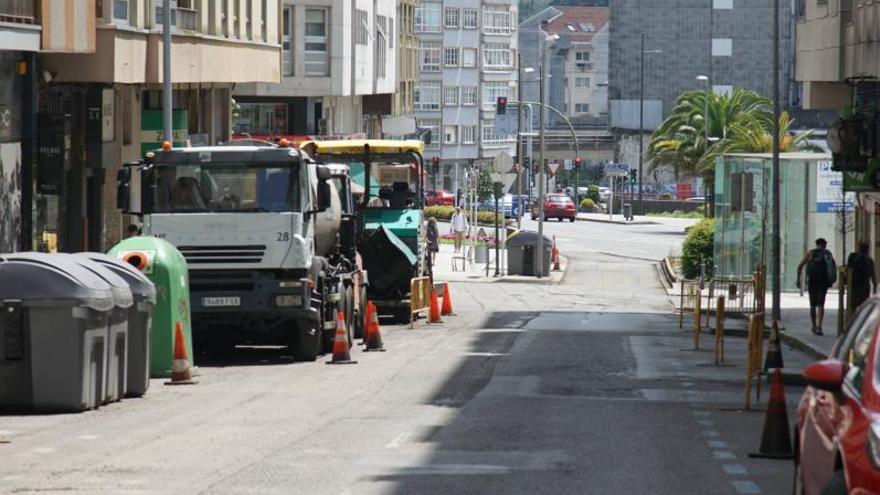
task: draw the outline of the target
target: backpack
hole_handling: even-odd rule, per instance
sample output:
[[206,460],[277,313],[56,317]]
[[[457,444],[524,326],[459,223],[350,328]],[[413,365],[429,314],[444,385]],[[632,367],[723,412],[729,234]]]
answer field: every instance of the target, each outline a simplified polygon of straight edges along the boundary
[[823,285],[827,287],[833,286],[836,281],[837,276],[836,271],[836,265],[829,251],[822,249],[813,249],[809,258],[806,269],[808,281],[810,285]]

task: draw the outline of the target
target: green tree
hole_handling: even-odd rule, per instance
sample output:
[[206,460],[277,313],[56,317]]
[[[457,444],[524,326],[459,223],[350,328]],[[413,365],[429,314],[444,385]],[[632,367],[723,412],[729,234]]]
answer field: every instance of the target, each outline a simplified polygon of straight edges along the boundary
[[485,164],[479,168],[477,179],[477,195],[479,201],[484,201],[492,197],[493,190],[492,169],[492,165]]

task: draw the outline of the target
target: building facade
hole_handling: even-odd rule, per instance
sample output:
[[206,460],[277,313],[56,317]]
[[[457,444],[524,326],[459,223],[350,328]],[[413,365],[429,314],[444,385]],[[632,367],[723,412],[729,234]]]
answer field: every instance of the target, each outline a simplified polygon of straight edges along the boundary
[[[548,78],[545,97],[548,104],[559,110],[575,123],[600,125],[607,122],[608,110],[607,90],[608,74],[608,57],[609,9],[601,7],[556,6],[546,8],[521,23],[519,37],[523,67],[537,68],[546,62]],[[539,93],[537,84],[526,84],[523,88],[524,101],[538,101]],[[560,37],[551,44],[544,41],[549,34]],[[556,114],[549,114],[548,119],[555,124],[559,124]],[[542,54],[542,47],[546,50],[546,54]]]
[[514,136],[496,131],[494,119],[497,97],[514,97],[516,93],[517,27],[517,3],[507,0],[455,0],[437,1],[423,0],[415,10],[415,26],[419,41],[419,81],[415,84],[414,111],[418,127],[431,137],[427,146],[426,159],[440,158],[440,172],[429,177],[429,186],[455,191],[464,183],[466,171],[472,166],[489,165],[500,152],[514,153]]
[[[25,72],[32,78],[21,101],[32,105],[33,153],[22,153],[22,226],[18,243],[21,248],[48,251],[105,250],[121,238],[125,224],[136,219],[124,218],[116,209],[116,173],[121,164],[142,158],[144,151],[157,148],[163,139],[161,99],[162,67],[162,0],[40,0],[32,23],[39,26],[39,52]],[[172,11],[172,58],[174,145],[211,144],[229,139],[231,90],[234,84],[280,80],[280,45],[277,24],[279,1],[191,0],[169,0]]]
[[282,43],[281,65],[282,71],[281,84],[263,83],[243,85],[236,88],[236,101],[240,108],[234,129],[237,134],[270,135],[346,136],[363,133],[374,137],[381,134],[381,117],[393,113],[392,96],[398,89],[397,71],[399,39],[395,34],[399,28],[397,3],[392,0],[284,0],[280,15]]

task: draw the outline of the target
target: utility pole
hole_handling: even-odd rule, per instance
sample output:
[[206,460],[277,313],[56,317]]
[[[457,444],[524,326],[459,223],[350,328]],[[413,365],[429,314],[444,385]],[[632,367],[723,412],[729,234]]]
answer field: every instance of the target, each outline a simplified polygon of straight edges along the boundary
[[537,264],[536,273],[539,278],[544,276],[543,270],[544,246],[543,226],[544,218],[544,167],[545,145],[545,111],[544,102],[545,98],[544,91],[544,85],[545,71],[543,62],[546,62],[546,47],[542,47],[543,52],[542,61],[539,72],[540,111],[539,122],[540,143],[538,163],[538,175],[537,179],[538,187],[538,198],[537,200],[539,208],[538,227],[538,251],[536,255]]
[[781,198],[780,175],[780,156],[779,129],[780,107],[780,90],[779,71],[780,67],[779,52],[779,0],[773,0],[773,53],[772,57],[773,63],[773,108],[774,118],[772,127],[773,131],[772,164],[772,188],[773,194],[772,227],[773,231],[772,242],[772,320],[778,324],[781,320],[781,227],[780,202]]
[[163,131],[164,139],[173,144],[173,130],[172,107],[173,100],[172,96],[171,53],[172,38],[171,31],[172,27],[171,22],[172,17],[171,4],[170,0],[164,0],[163,5],[163,99],[162,107],[163,111]]
[[523,213],[523,207],[521,199],[522,195],[522,178],[524,162],[523,156],[523,143],[522,132],[523,110],[522,87],[522,77],[521,54],[518,52],[517,69],[517,90],[518,94],[517,115],[517,160],[518,164],[517,177],[517,194],[515,201],[517,215],[516,219],[517,229],[521,229],[521,220]]
[[643,145],[644,123],[644,69],[645,47],[645,35],[642,31],[641,36],[640,65],[639,79],[640,83],[640,99],[639,122],[639,138],[638,167],[638,206],[639,214],[644,215],[643,194],[642,186],[643,166]]

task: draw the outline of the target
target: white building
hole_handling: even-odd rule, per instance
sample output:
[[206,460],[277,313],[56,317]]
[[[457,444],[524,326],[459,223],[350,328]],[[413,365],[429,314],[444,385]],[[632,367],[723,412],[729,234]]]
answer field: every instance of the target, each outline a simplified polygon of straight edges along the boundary
[[[471,163],[489,163],[494,156],[503,151],[514,154],[514,135],[502,135],[495,131],[494,118],[497,97],[504,96],[515,101],[516,90],[517,38],[517,3],[510,0],[449,0],[441,1],[423,0],[416,9],[416,32],[419,37],[419,80],[416,84],[414,99],[415,116],[420,127],[431,130],[431,142],[426,153],[427,161],[439,156],[442,170],[436,180],[436,187],[455,191],[463,181],[465,168]],[[431,175],[428,187],[435,188],[435,178]]]
[[348,135],[362,133],[378,135],[381,116],[392,112],[392,98],[397,86],[397,6],[395,0],[283,0],[281,20],[282,48],[282,84],[263,83],[244,85],[236,88],[235,97],[241,107],[234,132],[258,136],[273,135]]

